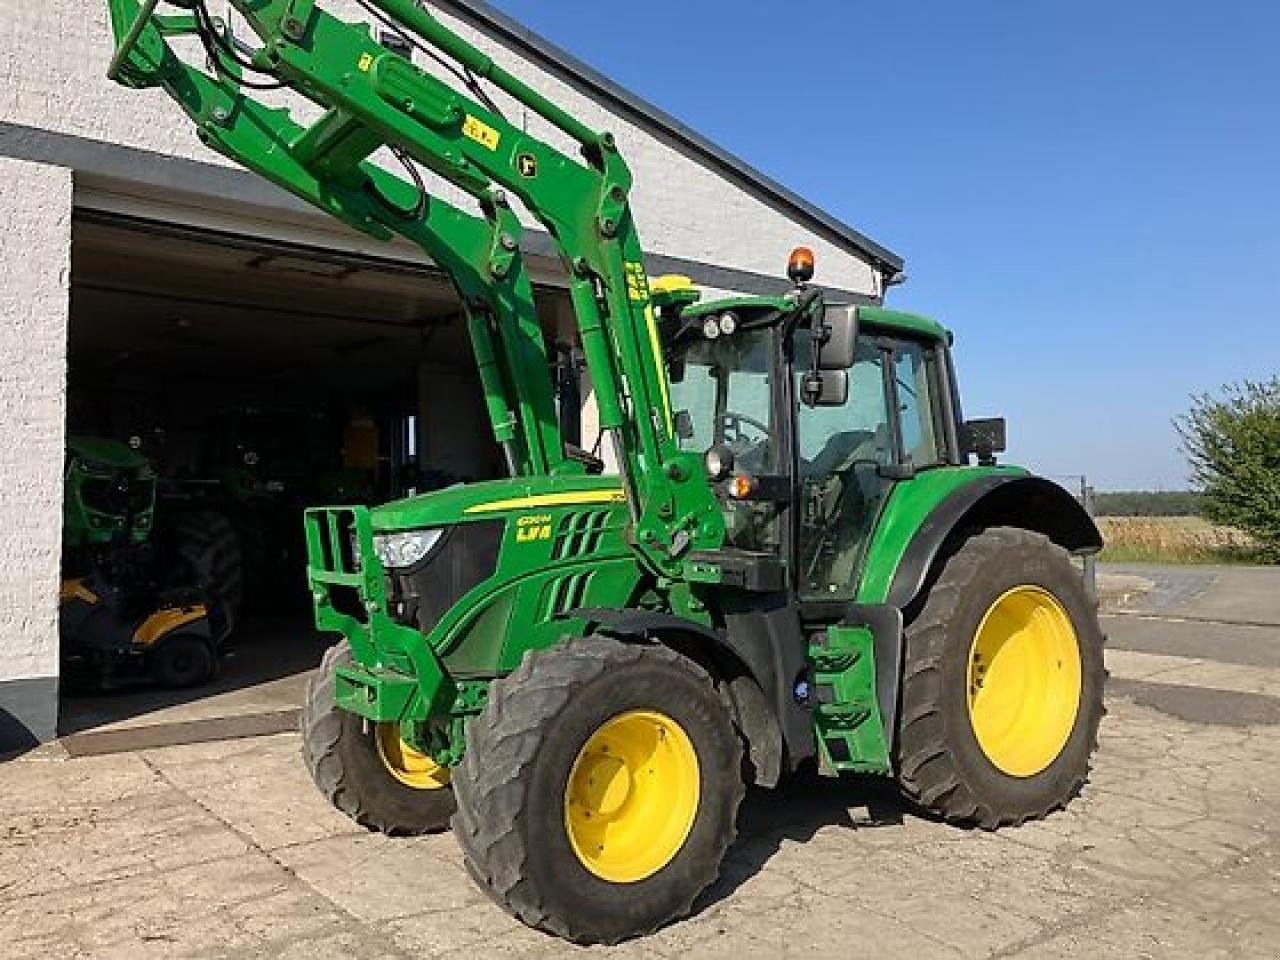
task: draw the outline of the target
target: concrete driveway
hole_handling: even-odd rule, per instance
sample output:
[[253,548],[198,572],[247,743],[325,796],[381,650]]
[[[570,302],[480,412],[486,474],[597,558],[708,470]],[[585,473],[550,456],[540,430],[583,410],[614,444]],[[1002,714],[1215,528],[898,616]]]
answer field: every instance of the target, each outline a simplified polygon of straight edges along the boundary
[[[449,835],[405,841],[367,834],[329,808],[308,782],[293,733],[68,760],[48,751],[0,766],[0,939],[5,957],[69,956],[174,957],[670,956],[943,957],[1280,957],[1280,692],[1280,628],[1254,625],[1238,636],[1186,606],[1165,605],[1148,589],[1148,608],[1109,615],[1111,686],[1096,768],[1082,798],[1048,821],[994,834],[959,830],[918,818],[878,782],[799,780],[781,792],[749,795],[724,878],[693,916],[649,939],[614,949],[578,950],[514,923],[472,886]],[[1208,611],[1233,578],[1209,571],[1210,582],[1168,589],[1199,592]],[[1280,571],[1257,597],[1280,596]],[[1189,623],[1188,632],[1160,628],[1164,623]]]

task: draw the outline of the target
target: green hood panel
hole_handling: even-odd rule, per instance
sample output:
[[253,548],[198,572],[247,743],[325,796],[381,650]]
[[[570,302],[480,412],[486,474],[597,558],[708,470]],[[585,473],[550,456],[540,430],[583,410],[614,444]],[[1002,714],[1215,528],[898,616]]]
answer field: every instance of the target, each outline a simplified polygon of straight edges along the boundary
[[619,478],[611,476],[525,477],[461,485],[380,506],[371,511],[373,530],[383,533],[491,519],[523,511],[549,510],[574,506],[612,506],[626,503]]

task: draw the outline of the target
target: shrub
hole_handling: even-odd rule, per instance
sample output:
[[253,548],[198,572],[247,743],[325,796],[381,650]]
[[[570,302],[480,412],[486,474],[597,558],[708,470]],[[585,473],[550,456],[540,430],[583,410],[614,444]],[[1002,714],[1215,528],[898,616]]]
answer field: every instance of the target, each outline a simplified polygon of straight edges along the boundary
[[1246,382],[1225,387],[1220,397],[1201,395],[1194,397],[1190,411],[1175,422],[1192,469],[1191,481],[1203,494],[1203,512],[1209,519],[1246,531],[1254,540],[1262,557],[1271,562],[1280,562],[1280,376],[1265,382]]

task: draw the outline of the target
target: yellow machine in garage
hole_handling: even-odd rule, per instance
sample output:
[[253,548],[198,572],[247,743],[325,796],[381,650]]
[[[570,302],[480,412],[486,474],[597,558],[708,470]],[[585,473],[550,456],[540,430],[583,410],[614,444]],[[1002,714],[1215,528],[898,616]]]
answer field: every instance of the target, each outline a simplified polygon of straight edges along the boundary
[[219,657],[234,625],[231,610],[215,596],[218,574],[239,560],[232,555],[234,540],[206,534],[199,542],[223,545],[194,552],[191,546],[163,559],[154,548],[155,474],[145,457],[125,444],[98,438],[76,438],[69,442],[65,483],[64,518],[64,577],[60,593],[60,625],[63,677],[74,686],[111,687],[147,677],[167,687],[184,688],[206,683],[216,674]]

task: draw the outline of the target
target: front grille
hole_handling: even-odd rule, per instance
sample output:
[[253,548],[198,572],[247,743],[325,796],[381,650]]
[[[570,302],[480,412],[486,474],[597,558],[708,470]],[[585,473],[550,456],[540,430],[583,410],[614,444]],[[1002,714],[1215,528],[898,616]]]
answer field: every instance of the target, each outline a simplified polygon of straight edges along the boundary
[[150,509],[153,501],[155,483],[153,479],[136,477],[124,472],[117,472],[109,476],[86,476],[82,483],[81,496],[86,506],[101,513],[117,516],[123,516],[129,513],[139,513]]
[[447,611],[470,591],[493,576],[497,566],[504,526],[502,520],[458,524],[449,529],[434,550],[416,567],[388,573],[390,608],[398,623],[429,633]]

